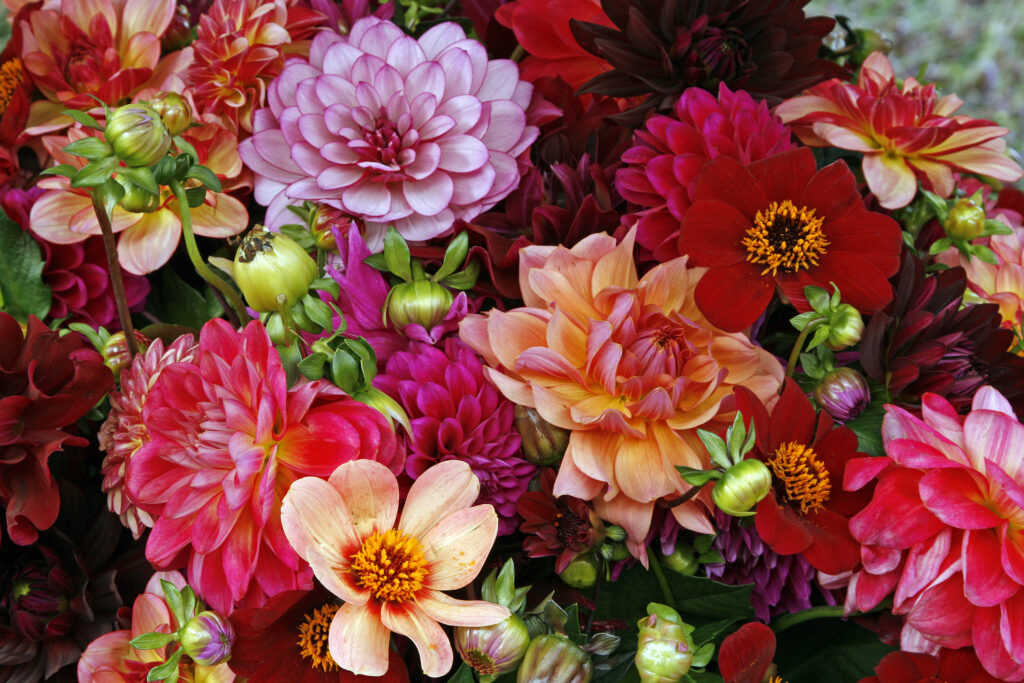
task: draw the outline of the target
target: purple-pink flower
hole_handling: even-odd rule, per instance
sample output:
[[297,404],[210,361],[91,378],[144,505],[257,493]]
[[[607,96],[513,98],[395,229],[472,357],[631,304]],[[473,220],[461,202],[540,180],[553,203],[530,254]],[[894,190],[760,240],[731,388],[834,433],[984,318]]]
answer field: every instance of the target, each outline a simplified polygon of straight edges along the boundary
[[286,205],[308,200],[322,202],[364,220],[371,249],[380,246],[386,226],[391,224],[408,240],[425,240],[447,232],[456,218],[470,219],[496,204],[516,187],[521,175],[518,161],[539,133],[536,127],[528,125],[526,111],[531,101],[533,86],[519,80],[517,64],[508,60],[489,60],[483,44],[466,38],[464,30],[452,22],[437,25],[415,40],[392,23],[368,16],[356,22],[347,37],[324,30],[313,41],[308,60],[292,60],[270,86],[267,108],[255,112],[254,135],[239,146],[243,160],[256,173],[255,198],[268,207],[267,225],[276,226],[289,221]]

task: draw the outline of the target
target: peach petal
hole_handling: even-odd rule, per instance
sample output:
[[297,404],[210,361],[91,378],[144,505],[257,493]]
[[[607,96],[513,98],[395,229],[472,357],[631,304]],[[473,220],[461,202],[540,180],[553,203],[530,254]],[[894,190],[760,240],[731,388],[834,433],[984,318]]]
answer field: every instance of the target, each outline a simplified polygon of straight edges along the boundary
[[373,603],[362,606],[345,603],[339,609],[332,621],[328,637],[328,644],[330,655],[340,667],[359,675],[374,676],[383,676],[388,671],[388,649],[390,641],[390,632],[383,622],[379,607]]
[[658,466],[663,462],[658,442],[653,439],[634,439],[625,437],[618,440],[614,464],[614,478],[624,495],[639,503],[651,502],[676,490],[676,482],[666,478],[664,469]]
[[205,203],[190,211],[195,233],[206,237],[221,238],[231,237],[242,232],[248,224],[248,214],[244,205],[238,200],[230,195],[223,193],[210,193]]
[[900,208],[909,204],[917,193],[917,182],[913,172],[902,157],[890,157],[883,153],[866,154],[863,160],[863,171],[869,187],[879,200],[880,205],[888,209]]
[[[600,495],[605,486],[604,482],[591,478],[578,469],[568,450],[559,467],[558,474],[553,489],[553,495],[557,496],[570,495],[585,500],[592,500]],[[570,438],[570,442],[576,436],[575,432]]]
[[356,536],[364,540],[375,532],[384,532],[393,528],[398,513],[399,499],[399,489],[397,480],[388,468],[382,464],[371,460],[355,460],[340,465],[328,479],[328,483],[335,488],[348,511]]
[[520,309],[512,312],[490,311],[488,318],[488,338],[493,354],[505,368],[513,368],[520,354],[529,348],[546,346],[545,336],[547,314],[542,317],[533,314],[529,309],[525,310]]
[[[653,503],[641,503],[630,499],[622,495],[618,495],[611,498],[607,496],[597,498],[593,502],[595,510],[600,517],[622,527],[627,532],[628,540],[635,544],[642,544],[650,528],[654,505]],[[647,566],[645,553],[639,558]]]
[[412,640],[418,651],[424,676],[438,677],[447,673],[451,668],[453,661],[453,653],[448,638],[438,624],[417,604],[408,602],[400,604],[387,603],[381,608],[381,618],[385,627],[397,633],[404,635]]
[[326,481],[315,477],[305,477],[293,483],[284,498],[281,507],[281,521],[286,537],[299,556],[309,561],[320,557],[328,563],[347,566],[349,556],[361,547],[362,539],[357,535],[355,523],[344,500],[336,488]]
[[452,590],[461,588],[471,582],[480,572],[497,535],[498,519],[491,505],[479,505],[449,514],[431,528],[420,540],[425,550],[430,567],[426,585],[430,588],[438,590]]
[[398,528],[406,534],[422,539],[435,524],[446,515],[468,507],[475,501],[479,493],[480,485],[478,478],[464,461],[449,460],[430,467],[414,482],[408,493]]
[[633,226],[619,245],[601,257],[595,265],[592,278],[591,291],[596,293],[610,287],[618,287],[629,289],[637,287],[638,278],[633,253],[637,228]]
[[127,0],[122,11],[122,24],[120,34],[122,44],[120,49],[124,51],[124,43],[127,38],[142,33],[149,33],[156,37],[161,36],[172,20],[175,9],[175,2],[171,0]]
[[452,598],[446,594],[434,590],[426,589],[417,596],[417,601],[427,615],[439,623],[456,626],[475,627],[492,625],[498,623],[509,617],[510,613],[506,607],[482,600],[465,601]]
[[51,190],[46,192],[33,204],[30,215],[30,230],[46,241],[59,244],[77,243],[88,238],[88,234],[76,233],[69,230],[69,223],[74,216],[85,209],[91,210],[91,203],[88,198],[64,190]]
[[119,262],[126,271],[138,275],[145,275],[159,268],[167,262],[174,253],[181,236],[181,221],[175,213],[166,209],[146,214],[133,225],[122,233],[118,243]]

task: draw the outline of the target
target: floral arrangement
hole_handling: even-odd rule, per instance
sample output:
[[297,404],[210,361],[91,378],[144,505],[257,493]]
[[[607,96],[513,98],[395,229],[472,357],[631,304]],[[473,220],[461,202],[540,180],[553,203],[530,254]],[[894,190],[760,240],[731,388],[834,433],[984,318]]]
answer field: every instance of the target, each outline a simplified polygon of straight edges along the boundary
[[962,100],[892,69],[880,34],[805,12],[806,0],[4,0],[11,32],[0,62],[0,682],[255,682],[665,682],[1024,682],[1024,194],[1013,186],[1024,174],[999,125],[961,112]]

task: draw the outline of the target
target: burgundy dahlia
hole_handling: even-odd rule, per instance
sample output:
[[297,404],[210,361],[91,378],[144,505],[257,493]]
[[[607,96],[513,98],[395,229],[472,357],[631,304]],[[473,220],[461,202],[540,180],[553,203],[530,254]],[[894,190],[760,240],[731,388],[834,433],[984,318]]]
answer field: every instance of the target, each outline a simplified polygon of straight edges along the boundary
[[438,348],[419,342],[411,342],[408,351],[396,353],[388,359],[386,371],[375,378],[374,385],[401,403],[410,418],[412,432],[407,438],[406,473],[415,480],[432,464],[454,459],[467,462],[480,480],[481,490],[478,503],[491,503],[499,515],[499,534],[513,533],[517,526],[516,501],[524,494],[536,468],[520,456],[521,439],[514,426],[514,404],[503,397],[485,376],[483,362],[472,349],[457,339],[450,338]]
[[553,494],[553,488],[557,473],[556,468],[544,468],[540,474],[539,481],[540,490],[525,492],[518,500],[517,509],[523,520],[519,530],[529,535],[523,544],[529,558],[556,556],[556,571],[560,573],[565,570],[576,556],[600,543],[604,536],[604,526],[594,510],[587,502],[568,495],[556,498]]

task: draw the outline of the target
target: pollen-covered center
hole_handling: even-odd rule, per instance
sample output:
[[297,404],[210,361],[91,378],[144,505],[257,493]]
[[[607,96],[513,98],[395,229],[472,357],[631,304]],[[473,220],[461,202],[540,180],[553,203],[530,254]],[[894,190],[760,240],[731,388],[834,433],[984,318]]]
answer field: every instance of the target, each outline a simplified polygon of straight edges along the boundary
[[23,81],[22,64],[19,58],[13,58],[4,63],[0,68],[0,114],[3,114],[7,108],[16,91]]
[[304,621],[299,627],[299,634],[297,642],[302,657],[309,660],[312,668],[328,672],[338,671],[339,667],[330,654],[328,648],[328,637],[331,623],[340,606],[326,603],[325,605],[306,615]]
[[753,227],[748,228],[742,244],[747,250],[747,262],[764,266],[760,274],[775,276],[779,270],[790,273],[817,266],[821,256],[826,253],[829,242],[822,231],[823,218],[815,216],[815,210],[794,205],[789,199],[780,203],[773,201],[766,210],[757,212]]
[[382,534],[377,531],[365,540],[361,548],[352,558],[351,571],[358,585],[369,590],[376,599],[389,602],[403,602],[412,600],[421,588],[428,573],[426,561],[421,544],[415,537],[407,536],[396,528]]
[[798,504],[800,513],[804,515],[821,510],[830,497],[831,485],[828,472],[813,449],[796,442],[786,442],[779,447],[767,462],[777,480],[784,485],[786,498],[793,504]]

